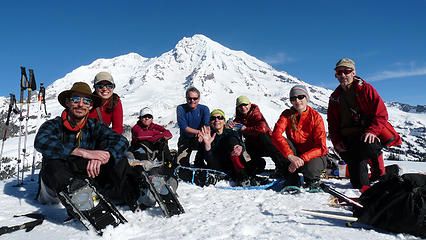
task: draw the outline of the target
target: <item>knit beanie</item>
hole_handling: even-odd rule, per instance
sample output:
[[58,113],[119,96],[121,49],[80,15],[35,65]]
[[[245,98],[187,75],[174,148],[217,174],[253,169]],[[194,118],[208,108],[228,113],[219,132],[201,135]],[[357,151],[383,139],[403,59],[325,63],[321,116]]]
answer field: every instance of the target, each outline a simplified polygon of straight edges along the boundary
[[215,114],[220,114],[226,121],[225,113],[220,109],[216,109],[212,111],[210,115],[210,117],[214,115]]
[[307,90],[305,86],[301,85],[297,85],[293,87],[292,87],[290,91],[290,95],[289,93],[290,98],[298,95],[302,95],[306,96],[308,103],[309,101],[309,95]]

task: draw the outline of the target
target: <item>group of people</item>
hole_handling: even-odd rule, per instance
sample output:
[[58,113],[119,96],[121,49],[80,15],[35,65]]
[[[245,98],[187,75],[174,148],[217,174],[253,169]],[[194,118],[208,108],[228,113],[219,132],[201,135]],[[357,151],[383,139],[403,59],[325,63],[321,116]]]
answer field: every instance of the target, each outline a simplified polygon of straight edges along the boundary
[[[272,131],[261,112],[259,106],[251,102],[247,96],[241,96],[236,99],[235,118],[227,121],[224,111],[220,109],[210,111],[207,106],[200,104],[200,91],[194,87],[188,88],[185,93],[186,103],[179,105],[176,111],[180,132],[177,155],[174,162],[166,141],[173,137],[169,130],[153,122],[154,114],[148,106],[141,109],[137,123],[132,129],[131,147],[126,138],[121,135],[123,131],[123,110],[120,98],[114,93],[115,85],[112,75],[106,72],[99,72],[94,79],[94,92],[87,83],[77,82],[69,89],[58,94],[58,100],[65,109],[60,116],[45,122],[40,128],[35,139],[35,148],[43,155],[42,168],[40,172],[40,182],[39,201],[50,202],[46,196],[53,196],[64,188],[75,178],[83,177],[90,178],[99,185],[100,191],[109,198],[121,200],[133,209],[137,208],[140,182],[138,174],[129,164],[126,157],[126,151],[138,148],[142,145],[152,149],[160,146],[164,161],[172,165],[191,166],[190,160],[191,152],[197,150],[193,166],[220,170],[230,175],[237,184],[250,183],[255,175],[264,171],[266,163],[264,157],[270,157],[276,166],[270,177],[285,178],[288,186],[299,187],[303,184],[310,189],[318,189],[321,172],[325,169],[327,162],[326,132],[323,120],[320,114],[308,105],[310,98],[309,91],[305,86],[299,85],[292,87],[289,93],[290,108],[283,110]],[[375,89],[356,75],[355,63],[351,59],[343,58],[335,65],[335,76],[340,84],[330,97],[327,115],[329,135],[335,149],[348,165],[351,184],[356,188],[368,187],[371,182],[386,174],[381,150],[383,146],[400,144],[401,140],[389,123],[386,107]],[[300,180],[298,173],[302,173],[304,177],[304,184]],[[371,173],[369,177],[367,164],[371,165]]]

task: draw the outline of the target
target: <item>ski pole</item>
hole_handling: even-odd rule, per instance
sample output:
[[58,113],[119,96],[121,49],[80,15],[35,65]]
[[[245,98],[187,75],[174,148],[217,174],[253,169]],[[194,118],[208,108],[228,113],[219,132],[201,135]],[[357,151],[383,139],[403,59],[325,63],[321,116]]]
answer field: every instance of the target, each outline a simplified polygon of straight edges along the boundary
[[[17,169],[17,185],[21,184],[19,182],[20,165],[21,161],[21,144],[22,130],[22,126],[23,116],[22,116],[24,92],[28,87],[28,83],[27,76],[25,68],[21,66],[21,82],[20,101],[20,108],[19,113],[20,111],[19,123],[20,121],[19,128],[19,133],[18,150]],[[22,178],[22,182],[23,184],[23,180]]]
[[4,143],[6,140],[7,132],[10,121],[10,117],[12,112],[17,113],[17,112],[16,108],[14,108],[16,105],[16,99],[14,94],[10,94],[10,100],[7,117],[4,129],[4,133],[3,137],[1,150],[0,157],[0,170],[1,168],[2,155],[3,153],[4,147]]
[[24,180],[24,176],[26,160],[27,154],[26,154],[28,131],[29,114],[30,110],[31,96],[31,91],[36,89],[35,78],[34,79],[33,69],[29,69],[29,76],[27,102],[27,108],[26,123],[25,130],[24,147],[22,151],[23,152],[22,171],[22,183]]
[[[31,91],[37,90],[36,89],[36,82],[33,69],[29,69],[29,81],[28,98],[27,102],[28,108],[27,116],[26,129],[26,138],[28,134],[28,127],[29,115],[29,111],[31,100]],[[32,171],[31,176],[31,181],[34,181],[35,160],[36,154],[35,147],[33,153]],[[25,138],[25,146],[27,140]]]

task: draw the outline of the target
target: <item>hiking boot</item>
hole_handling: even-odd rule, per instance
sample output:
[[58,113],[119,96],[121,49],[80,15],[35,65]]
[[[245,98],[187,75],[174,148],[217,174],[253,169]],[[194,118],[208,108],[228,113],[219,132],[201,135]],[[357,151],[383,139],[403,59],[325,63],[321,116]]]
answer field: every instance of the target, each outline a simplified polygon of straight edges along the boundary
[[297,194],[301,192],[301,188],[297,186],[286,186],[279,192],[282,194],[288,194],[292,195]]
[[319,192],[323,192],[322,188],[320,186],[320,181],[318,180],[307,180],[305,186],[305,187],[307,190],[307,192],[314,193]]
[[269,178],[278,179],[280,179],[285,178],[284,173],[283,175],[284,171],[285,170],[279,169],[275,169],[274,172],[269,175]]

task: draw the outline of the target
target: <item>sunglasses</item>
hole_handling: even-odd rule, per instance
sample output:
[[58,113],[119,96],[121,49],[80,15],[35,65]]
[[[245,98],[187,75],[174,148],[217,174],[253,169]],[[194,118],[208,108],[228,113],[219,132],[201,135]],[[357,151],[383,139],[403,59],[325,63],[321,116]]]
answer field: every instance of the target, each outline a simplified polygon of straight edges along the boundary
[[111,83],[98,83],[94,85],[96,89],[101,89],[105,87],[109,88],[107,89],[111,89],[115,88],[115,84]]
[[222,116],[211,116],[210,119],[210,121],[213,121],[217,119],[219,120],[223,120],[226,119]]
[[296,99],[302,100],[303,99],[307,96],[304,95],[300,95],[296,96],[290,97],[290,101],[292,102],[297,100]]
[[200,98],[198,97],[193,97],[195,98],[187,97],[187,101],[196,101]]
[[142,118],[146,118],[150,119],[154,117],[153,116],[149,114],[145,115],[140,117]]
[[341,75],[343,73],[346,75],[350,74],[353,70],[351,69],[346,69],[344,70],[336,70],[336,75]]
[[238,105],[239,108],[244,107],[249,105],[247,104],[242,104]]
[[80,103],[81,99],[83,99],[83,104],[88,105],[90,105],[92,103],[92,99],[88,97],[82,97],[76,96],[72,96],[71,98],[70,96],[70,100],[73,104],[77,104]]

